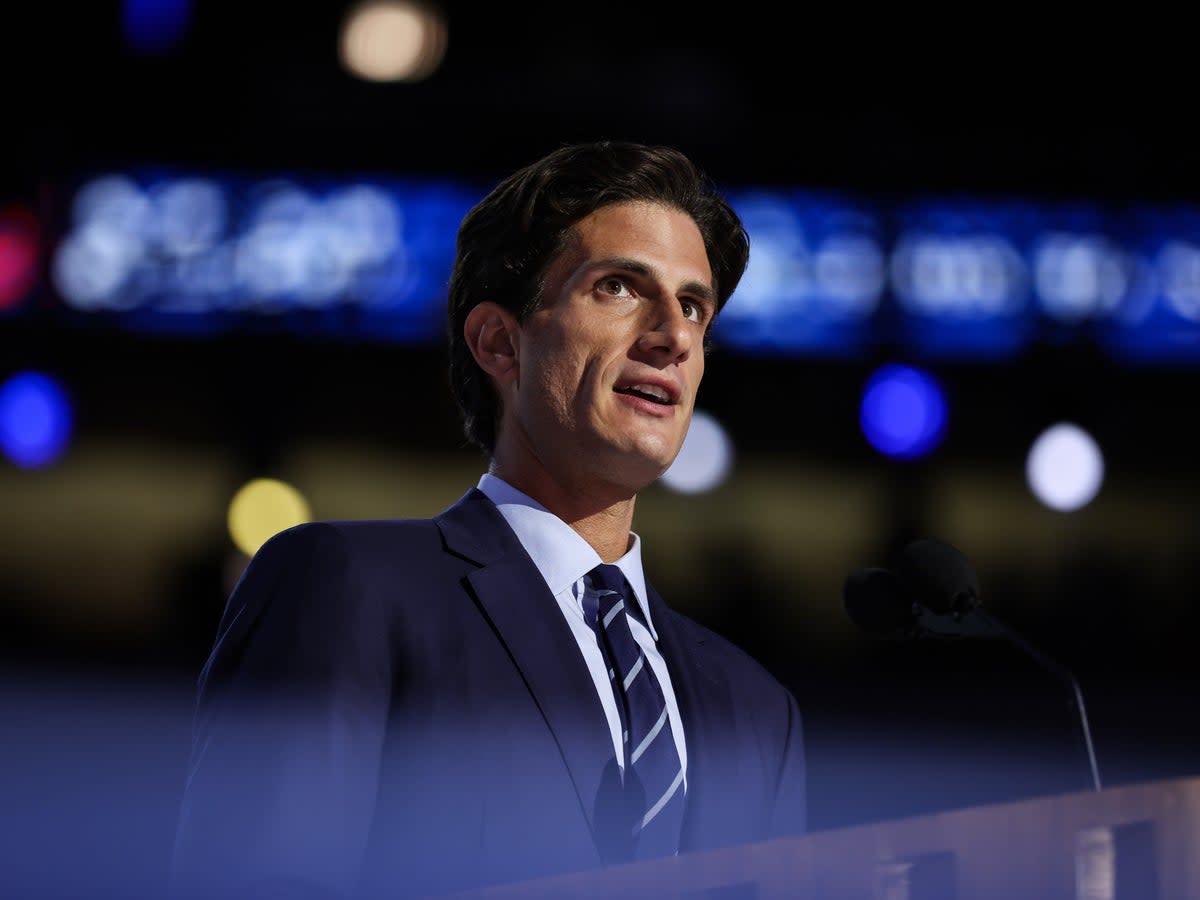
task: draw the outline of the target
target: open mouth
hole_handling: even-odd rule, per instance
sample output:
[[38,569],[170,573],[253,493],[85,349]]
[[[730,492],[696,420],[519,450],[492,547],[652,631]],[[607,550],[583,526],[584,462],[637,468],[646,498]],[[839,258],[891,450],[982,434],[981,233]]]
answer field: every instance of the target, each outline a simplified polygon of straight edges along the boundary
[[624,387],[613,388],[618,393],[641,398],[660,405],[668,406],[672,404],[672,400],[666,390],[658,386],[641,384]]

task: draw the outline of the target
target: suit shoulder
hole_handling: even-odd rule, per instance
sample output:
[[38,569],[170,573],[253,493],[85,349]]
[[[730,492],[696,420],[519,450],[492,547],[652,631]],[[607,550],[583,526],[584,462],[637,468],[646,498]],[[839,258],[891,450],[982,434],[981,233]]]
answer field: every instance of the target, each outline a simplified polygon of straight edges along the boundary
[[410,542],[418,544],[439,539],[433,519],[407,518],[403,519],[352,520],[316,520],[292,526],[275,534],[262,545],[255,555],[290,555],[299,551],[338,551],[352,554],[356,551],[386,546],[394,552],[398,543]]
[[434,522],[428,519],[398,519],[394,520],[319,520],[296,525],[278,532],[260,546],[247,562],[230,599],[230,609],[253,598],[277,594],[284,585],[293,594],[298,591],[307,594],[333,590],[333,585],[342,585],[335,593],[344,597],[350,587],[380,580],[385,574],[419,562],[426,568],[442,557],[440,536]]
[[756,658],[752,654],[723,635],[687,616],[673,610],[669,613],[674,616],[684,631],[702,645],[706,654],[729,672],[735,682],[748,685],[757,690],[785,689],[781,681]]
[[435,530],[436,526],[432,518],[397,518],[393,519],[329,519],[309,521],[284,529],[272,537],[271,541],[282,540],[291,541],[316,540],[336,536],[346,540],[368,540],[377,535],[393,538],[397,536],[412,535]]

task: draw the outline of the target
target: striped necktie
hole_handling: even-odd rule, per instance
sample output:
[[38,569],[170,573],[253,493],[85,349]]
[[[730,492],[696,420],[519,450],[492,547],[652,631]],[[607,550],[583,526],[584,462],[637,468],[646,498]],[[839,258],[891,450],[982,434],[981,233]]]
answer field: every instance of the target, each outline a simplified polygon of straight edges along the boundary
[[623,791],[627,818],[620,827],[629,829],[635,860],[677,854],[684,807],[683,773],[662,690],[646,657],[631,633],[628,616],[639,616],[638,605],[619,567],[602,563],[589,573],[596,608],[584,607],[589,622],[597,632],[606,661],[622,725],[624,774]]

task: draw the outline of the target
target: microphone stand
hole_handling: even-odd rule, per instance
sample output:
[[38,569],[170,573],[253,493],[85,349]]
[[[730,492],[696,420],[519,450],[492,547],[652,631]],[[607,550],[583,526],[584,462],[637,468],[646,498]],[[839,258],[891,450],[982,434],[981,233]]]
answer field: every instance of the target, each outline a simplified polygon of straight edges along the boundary
[[970,637],[972,624],[982,623],[984,633],[998,634],[1012,642],[1045,669],[1067,685],[1079,724],[1094,790],[1100,793],[1102,785],[1082,691],[1073,673],[984,609],[979,601],[977,580],[959,551],[938,541],[926,540],[912,543],[906,548],[907,578],[888,569],[868,568],[855,571],[846,581],[843,591],[845,609],[858,626],[871,633],[889,634],[907,639]]
[[990,627],[1011,641],[1046,669],[1065,683],[1071,692],[1072,704],[1078,717],[1085,750],[1089,763],[1093,787],[1096,792],[1101,792],[1102,786],[1082,692],[1075,676],[1069,669],[1054,660],[1015,631],[986,611],[973,595],[956,597],[954,615],[956,619],[967,614],[973,614]]

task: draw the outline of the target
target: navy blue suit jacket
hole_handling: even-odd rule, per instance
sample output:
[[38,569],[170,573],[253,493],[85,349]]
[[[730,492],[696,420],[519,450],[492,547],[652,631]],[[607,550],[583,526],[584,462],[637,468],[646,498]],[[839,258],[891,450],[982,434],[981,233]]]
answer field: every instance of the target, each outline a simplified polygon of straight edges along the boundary
[[[598,867],[605,862],[597,842],[597,797],[616,769],[606,720],[585,663],[549,589],[509,526],[486,495],[474,489],[434,519],[310,523],[281,532],[258,551],[229,599],[212,653],[200,677],[191,766],[177,833],[172,875],[178,895],[229,896],[242,882],[273,882],[277,896],[416,896]],[[792,694],[740,649],[667,606],[648,584],[649,604],[680,707],[689,758],[682,853],[801,833],[805,826],[805,773],[800,714]]]

